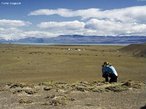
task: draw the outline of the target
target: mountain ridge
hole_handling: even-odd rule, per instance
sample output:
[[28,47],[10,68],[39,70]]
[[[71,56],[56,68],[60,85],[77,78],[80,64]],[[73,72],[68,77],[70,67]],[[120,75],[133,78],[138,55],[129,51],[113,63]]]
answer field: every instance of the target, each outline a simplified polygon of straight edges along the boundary
[[146,41],[146,36],[92,36],[76,35],[61,35],[57,37],[44,38],[42,37],[43,38],[29,37],[25,38],[16,40],[10,40],[0,39],[0,43],[53,43],[74,44],[128,44],[141,43],[145,43]]

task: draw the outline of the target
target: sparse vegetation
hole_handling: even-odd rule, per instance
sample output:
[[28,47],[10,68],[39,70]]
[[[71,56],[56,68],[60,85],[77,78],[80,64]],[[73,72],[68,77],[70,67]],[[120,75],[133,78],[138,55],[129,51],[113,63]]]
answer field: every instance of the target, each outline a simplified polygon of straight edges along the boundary
[[52,99],[49,99],[50,106],[51,105],[55,106],[62,105],[66,105],[69,99],[68,100],[67,96],[63,95],[57,95],[59,96],[54,95],[53,97],[49,97]]
[[[17,105],[16,108],[18,105],[17,103],[21,104],[18,106],[31,106],[37,108],[37,106],[47,106],[54,109],[55,107],[59,107],[61,106],[70,108],[70,104],[78,103],[83,102],[81,101],[85,99],[89,100],[88,99],[91,101],[90,102],[84,101],[84,106],[97,108],[98,106],[98,102],[96,103],[93,102],[95,101],[93,100],[97,100],[99,96],[96,96],[100,94],[104,95],[108,93],[111,94],[117,92],[117,94],[125,91],[126,94],[128,89],[131,93],[132,93],[136,91],[135,89],[139,90],[137,91],[141,91],[141,89],[145,87],[145,84],[141,82],[131,81],[121,82],[109,84],[111,83],[109,83],[97,81],[92,81],[90,82],[84,81],[72,83],[49,81],[48,82],[28,84],[27,83],[22,85],[22,83],[17,83],[11,84],[13,83],[6,84],[2,84],[1,87],[3,89],[3,93],[0,93],[0,97],[7,96],[2,94],[5,92],[7,92],[12,96],[9,98],[9,96],[6,98],[9,99],[13,100],[12,101],[11,103]],[[89,99],[92,99],[85,96],[87,96],[87,95],[90,97],[92,97],[93,101]],[[16,99],[14,102],[13,99]],[[34,87],[29,87],[32,86]],[[114,96],[113,94],[112,97]]]
[[[17,45],[0,45],[0,75],[1,73],[0,80],[0,98],[0,107],[6,107],[3,109],[15,108],[23,106],[19,108],[45,109],[45,107],[53,109],[58,108],[56,107],[67,109],[74,108],[72,109],[83,108],[91,108],[95,109],[100,108],[112,108],[107,106],[113,104],[112,101],[117,101],[117,99],[120,101],[119,104],[125,107],[130,106],[127,102],[133,104],[135,108],[143,106],[144,102],[143,98],[145,98],[144,84],[146,76],[145,73],[146,72],[145,65],[146,59],[143,57],[135,57],[131,55],[123,53],[118,51],[123,46],[39,46]],[[101,76],[101,66],[104,61],[108,61],[112,63],[116,68],[119,74],[118,83],[111,84],[106,82],[100,82],[104,80]],[[130,79],[135,81],[119,82],[122,81],[129,80]],[[136,80],[140,80],[142,82],[136,82]],[[106,107],[101,107],[103,103]],[[129,98],[133,98],[130,102]],[[137,99],[137,101],[133,101]]]
[[123,82],[122,86],[125,86],[138,89],[142,87],[144,84],[145,83],[140,82],[128,81],[124,83]]
[[29,104],[33,102],[32,100],[26,99],[20,99],[19,102],[21,104]]

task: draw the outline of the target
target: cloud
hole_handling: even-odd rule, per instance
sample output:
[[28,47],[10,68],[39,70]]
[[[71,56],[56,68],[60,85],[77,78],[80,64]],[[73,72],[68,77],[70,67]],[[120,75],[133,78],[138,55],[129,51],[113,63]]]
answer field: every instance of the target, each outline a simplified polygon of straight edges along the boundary
[[13,40],[25,38],[29,37],[44,38],[55,37],[61,35],[71,35],[76,34],[88,36],[92,35],[99,36],[107,36],[112,35],[110,36],[128,35],[142,35],[142,36],[146,35],[146,24],[134,23],[124,23],[115,21],[111,21],[106,19],[102,20],[97,19],[93,18],[95,19],[90,19],[86,21],[76,21],[50,22],[42,22],[36,26],[39,26],[34,29],[24,30],[23,28],[13,27],[0,27],[0,39]]
[[[34,16],[43,15],[48,15],[46,16],[56,15],[67,18],[71,17],[73,18],[80,19],[76,21],[64,22],[66,21],[60,22],[43,22],[37,25],[39,28],[44,29],[49,29],[52,33],[53,31],[58,32],[58,30],[60,30],[60,34],[74,33],[76,34],[77,33],[85,35],[118,35],[146,35],[146,31],[145,33],[146,27],[146,13],[145,15],[146,6],[132,6],[134,7],[130,7],[117,9],[103,10],[98,8],[80,9],[79,10],[65,9],[41,9],[30,12],[29,15],[36,15]],[[78,17],[80,18],[75,18]]]
[[4,19],[0,19],[0,26],[4,26],[7,27],[5,26],[11,27],[9,26],[14,27],[20,27],[30,25],[31,23],[27,21],[17,20],[12,20]]
[[69,21],[57,22],[51,22],[53,21],[49,22],[41,22],[41,23],[37,25],[40,29],[44,29],[50,31],[48,32],[56,33],[61,35],[74,34],[83,34],[83,32],[85,24],[84,22],[81,22],[77,20],[73,21]]
[[41,22],[40,24],[36,25],[41,28],[55,29],[70,29],[68,30],[80,29],[84,28],[85,25],[84,22],[82,22],[75,20],[77,21],[73,21],[59,22]]
[[127,35],[146,35],[146,31],[145,33],[146,28],[146,24],[144,24],[133,22],[126,22],[114,21],[107,19],[99,19],[101,20],[94,18],[88,20],[83,22],[84,21],[75,21],[51,22],[41,22],[41,23],[37,25],[40,29],[51,32],[52,33],[56,33],[60,35],[77,34],[84,35],[88,35],[88,36],[92,35],[101,36],[105,36],[112,35],[110,36]]
[[146,21],[145,19],[146,17],[145,11],[143,10],[146,10],[146,6],[134,6],[136,7],[131,7],[119,9],[106,10],[102,12],[101,17],[96,17],[99,18],[103,18],[112,20],[116,21],[127,22],[138,22],[145,23],[140,21]]
[[52,15],[56,14],[61,16],[64,17],[73,17],[73,13],[72,15],[73,11],[69,9],[65,9],[59,8],[61,9],[52,10],[54,9],[42,9],[30,12],[28,15]]
[[[55,37],[61,35],[71,35],[76,34],[88,36],[92,35],[99,36],[118,36],[123,35],[127,36],[133,35],[142,36],[146,36],[146,13],[145,15],[146,6],[136,6],[132,7],[128,7],[126,8],[116,9],[104,10],[96,8],[82,9],[77,10],[67,9],[43,9],[37,10],[30,12],[28,17],[34,15],[36,16],[41,15],[47,15],[49,20],[49,15],[59,15],[54,17],[58,17],[61,16],[66,18],[62,22],[63,18],[59,21],[42,21],[37,24],[32,24],[28,21],[18,20],[0,19],[0,38],[7,39],[5,40],[15,39],[19,39],[29,37],[46,37],[44,38]],[[29,24],[30,25],[28,29],[26,28]],[[77,19],[72,21],[71,19]],[[37,18],[40,19],[40,17]]]
[[130,23],[126,22],[128,23],[124,22],[126,23],[115,21],[105,20],[92,19],[88,21],[87,20],[85,27],[87,29],[96,30],[95,34],[102,35],[118,35],[116,36],[121,35],[139,35],[137,34],[142,35],[146,35],[146,31],[145,33],[146,28],[146,24],[134,23],[128,22]]
[[116,20],[124,22],[125,21],[130,21],[145,20],[146,22],[145,18],[146,20],[146,13],[145,15],[146,6],[133,6],[135,7],[130,7],[118,9],[104,10],[103,10],[96,8],[82,9],[78,10],[64,9],[41,9],[30,12],[28,15],[36,15],[34,16],[41,15],[49,15],[47,16],[54,15],[58,15],[64,17],[81,17],[83,19],[97,18],[98,19],[108,19],[118,21]]
[[17,39],[21,38],[20,33],[21,35],[23,31],[19,29],[15,28],[10,28],[12,27],[8,28],[7,27],[5,28],[1,28],[0,31],[0,38],[3,39],[8,40],[13,39]]
[[43,15],[48,15],[46,16],[54,15],[58,15],[62,17],[76,17],[89,18],[96,17],[100,15],[101,14],[100,9],[94,8],[84,9],[78,10],[74,10],[68,9],[61,8],[57,9],[41,9],[33,11],[28,14],[29,16],[34,15],[34,16]]
[[45,38],[51,37],[55,37],[59,35],[57,34],[45,31],[40,31],[36,30],[34,31],[25,31],[23,34],[24,37],[29,37],[27,36],[31,37],[35,37],[39,38],[44,37],[42,38],[47,37]]
[[46,31],[32,30],[26,31],[25,29],[25,31],[21,29],[15,28],[0,28],[0,39],[11,40],[16,40],[25,38],[30,37],[34,37],[38,38],[45,37],[43,38],[47,37],[45,38],[51,37],[55,37],[59,35],[60,34],[51,33]]
[[59,22],[43,22],[37,25],[39,28],[36,27],[36,28],[32,30],[32,29],[27,30],[23,28],[13,27],[6,27],[0,28],[0,38],[2,39],[11,40],[15,40],[29,37],[44,38],[55,37],[61,35],[68,35],[79,34],[83,35],[84,31],[84,26],[85,26],[84,22],[81,22],[76,20],[76,21]]

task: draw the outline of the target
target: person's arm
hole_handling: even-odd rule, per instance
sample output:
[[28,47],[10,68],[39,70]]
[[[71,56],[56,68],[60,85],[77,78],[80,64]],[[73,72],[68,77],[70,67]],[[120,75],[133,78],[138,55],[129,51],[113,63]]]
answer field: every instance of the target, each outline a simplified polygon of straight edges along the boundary
[[112,65],[111,68],[113,72],[117,77],[118,75],[118,74],[116,70]]
[[104,77],[105,69],[102,65],[102,77]]

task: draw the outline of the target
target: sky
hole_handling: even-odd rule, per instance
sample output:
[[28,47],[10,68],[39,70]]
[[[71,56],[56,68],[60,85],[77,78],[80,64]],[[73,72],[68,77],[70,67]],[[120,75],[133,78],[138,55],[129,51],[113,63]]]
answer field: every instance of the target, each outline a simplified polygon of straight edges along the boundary
[[117,36],[115,37],[122,36],[146,36],[146,0],[0,0],[0,39],[11,40],[15,40],[30,37],[35,37],[40,38],[42,37],[47,38],[52,37],[56,37],[60,35],[71,35],[75,34],[87,36]]

